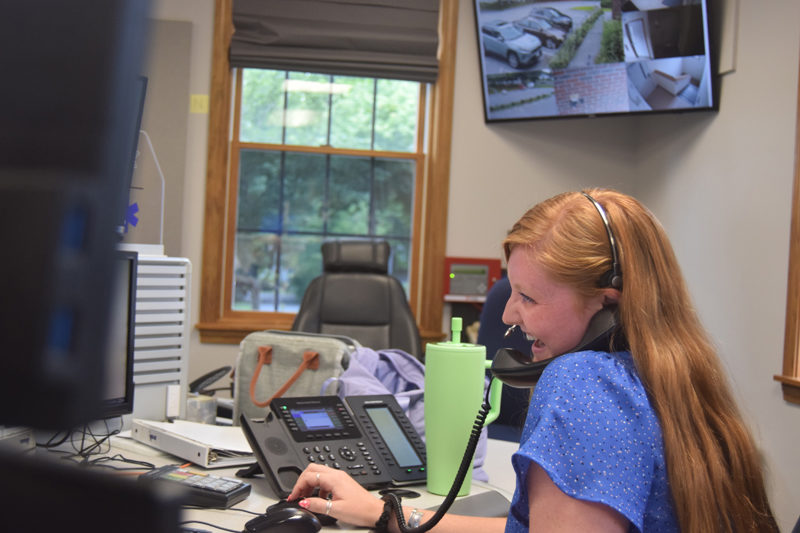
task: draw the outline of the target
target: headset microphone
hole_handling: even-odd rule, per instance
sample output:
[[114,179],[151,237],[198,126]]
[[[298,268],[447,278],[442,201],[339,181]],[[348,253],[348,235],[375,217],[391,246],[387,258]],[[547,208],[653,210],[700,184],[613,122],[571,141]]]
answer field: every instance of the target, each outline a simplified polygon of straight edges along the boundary
[[[491,368],[492,374],[508,385],[519,388],[534,387],[547,365],[559,356],[555,356],[541,361],[533,361],[531,354],[524,354],[512,348],[500,348],[495,355]],[[576,347],[566,353],[587,350],[601,351],[627,349],[627,341],[619,330],[617,312],[615,306],[606,306],[593,316],[583,337]],[[612,260],[612,268],[602,276],[600,283],[602,287],[609,287],[622,290],[622,276],[616,242],[606,211],[596,200],[586,193],[581,193],[595,206],[604,224],[610,244]],[[513,325],[504,333],[504,339],[513,333],[517,326]]]

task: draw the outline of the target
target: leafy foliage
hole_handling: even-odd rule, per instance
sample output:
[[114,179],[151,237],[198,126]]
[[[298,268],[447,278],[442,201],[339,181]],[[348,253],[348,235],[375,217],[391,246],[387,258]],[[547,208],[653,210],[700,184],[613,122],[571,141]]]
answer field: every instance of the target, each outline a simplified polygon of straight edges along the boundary
[[[241,142],[285,146],[257,148],[250,144],[239,151],[239,165],[235,259],[234,308],[277,311],[295,311],[309,282],[322,271],[320,244],[328,237],[387,238],[393,249],[393,274],[407,285],[414,199],[416,155],[420,85],[414,82],[279,71],[244,69],[239,129]],[[409,153],[409,157],[380,157],[385,152]],[[301,151],[298,147],[326,147],[320,152]],[[335,149],[356,150],[353,155],[337,153]]]
[[617,20],[612,20],[604,22],[603,32],[601,42],[600,50],[595,60],[595,64],[608,63],[616,63],[624,61],[624,52],[622,42],[622,28],[621,21]]
[[581,44],[589,31],[595,23],[598,18],[603,15],[603,10],[598,8],[586,19],[580,27],[573,30],[572,32],[562,44],[559,50],[556,54],[550,61],[549,66],[553,69],[559,69],[566,68],[572,60]]

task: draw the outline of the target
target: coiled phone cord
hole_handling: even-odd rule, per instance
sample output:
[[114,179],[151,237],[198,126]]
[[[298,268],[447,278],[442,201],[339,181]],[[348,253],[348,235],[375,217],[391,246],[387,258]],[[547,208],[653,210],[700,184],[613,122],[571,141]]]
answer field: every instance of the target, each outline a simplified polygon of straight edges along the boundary
[[494,377],[492,376],[486,391],[484,400],[478,412],[460,465],[450,490],[443,502],[432,517],[427,521],[414,528],[408,527],[403,516],[401,498],[392,492],[382,497],[391,506],[398,523],[401,533],[423,533],[434,527],[448,511],[457,496],[462,484],[471,465],[485,421],[491,407],[488,399]]

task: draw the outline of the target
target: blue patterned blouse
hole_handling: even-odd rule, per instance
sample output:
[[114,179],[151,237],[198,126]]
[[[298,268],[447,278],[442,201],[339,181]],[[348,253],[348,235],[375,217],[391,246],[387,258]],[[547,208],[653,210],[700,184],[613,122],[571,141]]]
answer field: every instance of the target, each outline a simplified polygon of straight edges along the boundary
[[665,533],[679,531],[668,484],[660,425],[636,371],[629,352],[608,353],[587,351],[563,355],[548,365],[534,390],[519,450],[511,457],[518,481],[506,527],[506,533],[527,533],[529,529],[529,511],[526,479],[531,460],[539,464],[562,491],[575,498],[602,503],[616,510],[630,521],[630,531]]

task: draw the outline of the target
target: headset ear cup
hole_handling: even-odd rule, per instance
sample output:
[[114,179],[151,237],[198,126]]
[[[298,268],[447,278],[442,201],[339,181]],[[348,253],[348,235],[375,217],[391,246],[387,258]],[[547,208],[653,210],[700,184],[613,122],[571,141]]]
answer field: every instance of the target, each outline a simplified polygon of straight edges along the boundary
[[600,282],[600,286],[606,288],[613,288],[621,290],[622,286],[622,277],[618,274],[612,269],[608,271],[601,277]]

